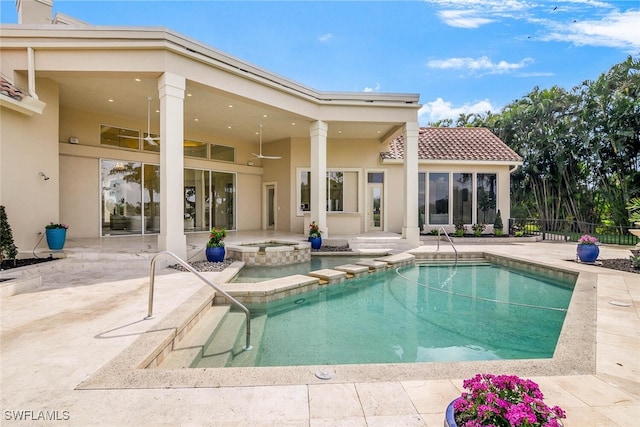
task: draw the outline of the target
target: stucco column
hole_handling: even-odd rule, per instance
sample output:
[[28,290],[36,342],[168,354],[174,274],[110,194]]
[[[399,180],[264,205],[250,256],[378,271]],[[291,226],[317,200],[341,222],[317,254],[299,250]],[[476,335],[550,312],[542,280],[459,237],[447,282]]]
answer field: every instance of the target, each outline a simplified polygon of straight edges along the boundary
[[328,230],[326,218],[326,164],[327,136],[328,126],[326,122],[318,121],[311,124],[310,128],[311,150],[310,148],[311,180],[310,199],[311,221],[316,221],[324,237],[328,237]]
[[405,157],[404,160],[404,199],[405,203],[404,207],[402,236],[407,240],[409,244],[417,246],[420,244],[418,222],[418,144],[419,126],[417,122],[406,122],[404,130]]
[[169,73],[165,73],[159,78],[158,85],[160,100],[160,207],[161,220],[160,233],[158,239],[158,251],[169,251],[186,261],[186,237],[184,233],[184,208],[183,169],[184,163],[183,150],[184,128],[184,95],[186,83],[184,77]]

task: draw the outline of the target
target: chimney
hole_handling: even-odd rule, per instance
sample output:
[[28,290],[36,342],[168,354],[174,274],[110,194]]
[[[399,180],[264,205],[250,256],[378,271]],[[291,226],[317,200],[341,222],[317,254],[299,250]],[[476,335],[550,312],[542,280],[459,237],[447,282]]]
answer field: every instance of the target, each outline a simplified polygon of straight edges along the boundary
[[52,18],[53,0],[16,0],[16,7],[18,14],[18,24],[52,24]]

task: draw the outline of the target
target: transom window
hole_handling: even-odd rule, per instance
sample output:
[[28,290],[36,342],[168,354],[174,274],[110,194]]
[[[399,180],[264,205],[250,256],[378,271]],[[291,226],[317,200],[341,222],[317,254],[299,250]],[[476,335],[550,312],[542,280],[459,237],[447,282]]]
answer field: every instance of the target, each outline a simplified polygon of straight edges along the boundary
[[[159,153],[161,141],[158,134],[150,134],[136,130],[107,125],[100,125],[100,144],[114,147],[151,152]],[[185,157],[190,157],[228,162],[235,162],[235,147],[187,139],[183,140],[183,152]]]

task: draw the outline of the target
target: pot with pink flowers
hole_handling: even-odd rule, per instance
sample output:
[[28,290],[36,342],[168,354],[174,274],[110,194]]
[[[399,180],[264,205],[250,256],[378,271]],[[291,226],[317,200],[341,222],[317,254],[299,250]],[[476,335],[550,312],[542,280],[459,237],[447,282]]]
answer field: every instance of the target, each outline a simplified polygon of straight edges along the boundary
[[599,248],[597,244],[598,242],[596,238],[585,233],[578,241],[577,250],[577,256],[581,262],[586,263],[593,263],[597,260],[599,253]]

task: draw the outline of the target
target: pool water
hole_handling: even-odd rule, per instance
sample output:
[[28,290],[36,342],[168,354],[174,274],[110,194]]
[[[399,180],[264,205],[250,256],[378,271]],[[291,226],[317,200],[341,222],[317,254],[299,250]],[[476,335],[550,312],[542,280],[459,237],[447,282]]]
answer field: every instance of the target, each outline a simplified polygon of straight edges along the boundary
[[373,258],[369,258],[358,256],[336,256],[312,256],[309,262],[285,265],[271,266],[265,266],[245,265],[240,272],[234,279],[233,282],[249,283],[256,282],[298,274],[306,275],[311,271],[335,267],[341,265],[350,264],[354,264],[361,260]]
[[267,316],[260,343],[254,343],[257,354],[254,366],[272,366],[469,361],[500,359],[551,358],[554,352],[573,290],[573,282],[486,263],[469,265],[445,266],[412,266],[376,274],[264,305],[250,307],[254,317]]

